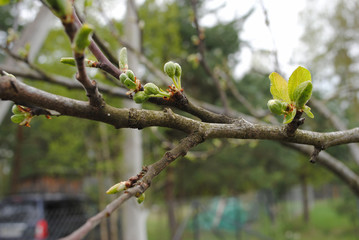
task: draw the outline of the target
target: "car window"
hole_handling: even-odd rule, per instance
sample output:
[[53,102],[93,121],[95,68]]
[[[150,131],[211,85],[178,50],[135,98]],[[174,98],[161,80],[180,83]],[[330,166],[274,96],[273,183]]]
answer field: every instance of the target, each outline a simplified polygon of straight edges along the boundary
[[5,202],[0,204],[0,222],[27,222],[37,218],[38,214],[36,206],[36,202]]

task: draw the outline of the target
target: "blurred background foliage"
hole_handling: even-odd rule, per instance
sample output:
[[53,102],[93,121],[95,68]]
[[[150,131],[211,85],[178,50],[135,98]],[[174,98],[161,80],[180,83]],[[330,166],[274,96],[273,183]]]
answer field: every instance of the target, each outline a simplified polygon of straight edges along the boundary
[[[317,189],[328,185],[339,186],[343,194],[341,200],[335,203],[339,213],[358,220],[356,198],[334,175],[322,168],[319,164],[310,165],[307,158],[277,142],[249,140],[216,139],[207,142],[194,149],[185,157],[177,161],[156,179],[148,193],[146,203],[149,207],[156,204],[165,205],[172,201],[220,196],[235,196],[249,192],[263,191],[279,201],[294,186],[310,185]],[[20,159],[18,179],[25,179],[37,176],[57,176],[80,179],[97,177],[100,172],[114,181],[120,180],[122,173],[120,168],[123,138],[121,131],[105,125],[101,126],[94,122],[66,117],[54,117],[50,121],[44,117],[36,117],[31,124],[31,128],[20,128],[10,122],[10,113],[0,127],[0,168],[1,196],[11,192],[11,176],[14,171],[14,158]],[[295,61],[308,67],[313,74],[314,85],[321,86],[316,88],[315,95],[327,102],[327,106],[341,118],[350,127],[358,127],[359,111],[352,109],[358,109],[358,65],[359,23],[359,5],[356,1],[336,0],[334,10],[326,12],[314,7],[306,10],[302,15],[305,32],[301,43],[305,45],[305,57]],[[166,61],[173,60],[181,64],[183,71],[182,81],[186,94],[191,97],[220,106],[219,96],[211,80],[198,63],[196,31],[193,25],[193,15],[189,1],[163,1],[147,0],[139,8],[138,13],[142,26],[142,53],[160,70]],[[257,109],[266,110],[266,102],[270,98],[268,73],[261,73],[253,69],[240,79],[233,75],[233,70],[238,63],[234,55],[241,50],[243,42],[240,36],[243,24],[251,15],[251,11],[247,14],[231,21],[204,28],[206,56],[211,69],[226,73],[233,82],[240,93]],[[59,23],[51,31],[36,59],[36,64],[47,72],[64,76],[74,79],[75,69],[58,62],[61,57],[71,56],[71,46]],[[102,1],[95,1],[91,7],[84,8],[81,1],[75,1],[79,9],[89,22],[96,27],[96,33],[104,40],[115,56],[122,46],[118,41],[124,35],[122,22],[109,16],[100,18],[98,12],[105,11]],[[173,130],[154,128],[144,130],[144,164],[149,164],[159,159],[183,134]],[[47,83],[23,79],[25,82],[50,92],[86,101],[85,91],[73,90]],[[12,5],[0,7],[0,39],[3,44],[8,27],[13,27],[16,16]],[[306,122],[304,128],[321,132],[335,130],[325,118],[314,112],[316,119]],[[328,149],[328,152],[350,166],[358,173],[357,166],[353,162],[346,146]],[[221,84],[226,89],[231,108],[246,114],[251,114],[236,99],[230,92],[228,82],[221,78]],[[90,76],[98,81],[113,84],[100,71],[90,70]],[[122,100],[104,95],[106,102],[117,107],[122,107]],[[154,75],[144,70],[142,78],[148,81],[154,81]],[[99,196],[93,193],[93,187],[88,189],[86,193],[95,199]],[[200,14],[206,13],[202,0],[199,5]],[[157,109],[154,105],[144,104],[145,108]],[[20,30],[26,22],[20,22],[16,29]],[[325,85],[338,86],[338,92]],[[24,1],[27,7],[31,7],[31,3]],[[94,58],[88,52],[87,58]],[[104,151],[110,153],[104,157]],[[110,0],[109,5],[116,3]]]

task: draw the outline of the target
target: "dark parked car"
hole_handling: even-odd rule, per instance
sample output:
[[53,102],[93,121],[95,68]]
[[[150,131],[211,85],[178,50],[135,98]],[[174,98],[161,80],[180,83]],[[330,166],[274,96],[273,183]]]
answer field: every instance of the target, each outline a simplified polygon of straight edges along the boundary
[[71,196],[60,194],[37,194],[35,195],[19,195],[7,197],[0,202],[0,240],[21,240],[19,239],[28,240],[34,239],[39,240],[44,240],[57,239],[66,236],[83,224],[86,220],[86,215],[84,211],[84,198],[76,196]]

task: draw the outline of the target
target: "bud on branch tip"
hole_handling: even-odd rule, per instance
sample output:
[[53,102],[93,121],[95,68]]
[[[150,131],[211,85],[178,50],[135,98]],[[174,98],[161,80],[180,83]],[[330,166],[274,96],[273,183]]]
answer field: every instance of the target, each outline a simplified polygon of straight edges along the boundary
[[74,51],[78,53],[83,53],[85,49],[85,48],[89,46],[91,42],[90,39],[89,39],[93,31],[93,28],[88,24],[84,24],[77,32],[74,39]]

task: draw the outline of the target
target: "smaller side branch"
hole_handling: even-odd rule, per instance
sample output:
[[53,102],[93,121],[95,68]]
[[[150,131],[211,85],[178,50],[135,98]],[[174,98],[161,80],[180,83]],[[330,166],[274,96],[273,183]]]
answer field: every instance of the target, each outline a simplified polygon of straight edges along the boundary
[[137,182],[135,186],[127,190],[121,195],[116,199],[106,206],[106,208],[91,218],[87,220],[85,224],[68,236],[60,240],[77,240],[82,239],[104,219],[108,217],[122,205],[126,201],[130,198],[134,196],[138,196],[144,192],[150,187],[152,180],[168,166],[172,162],[180,157],[185,156],[188,151],[199,144],[204,141],[204,137],[198,133],[194,133],[181,140],[179,144],[171,150],[165,153],[163,157],[158,161],[146,167],[146,171],[142,179]]
[[91,106],[98,107],[103,107],[104,105],[104,101],[98,89],[96,81],[92,80],[90,80],[86,72],[86,70],[84,60],[84,54],[75,52],[74,54],[78,71],[76,75],[76,79],[80,82],[86,91]]

